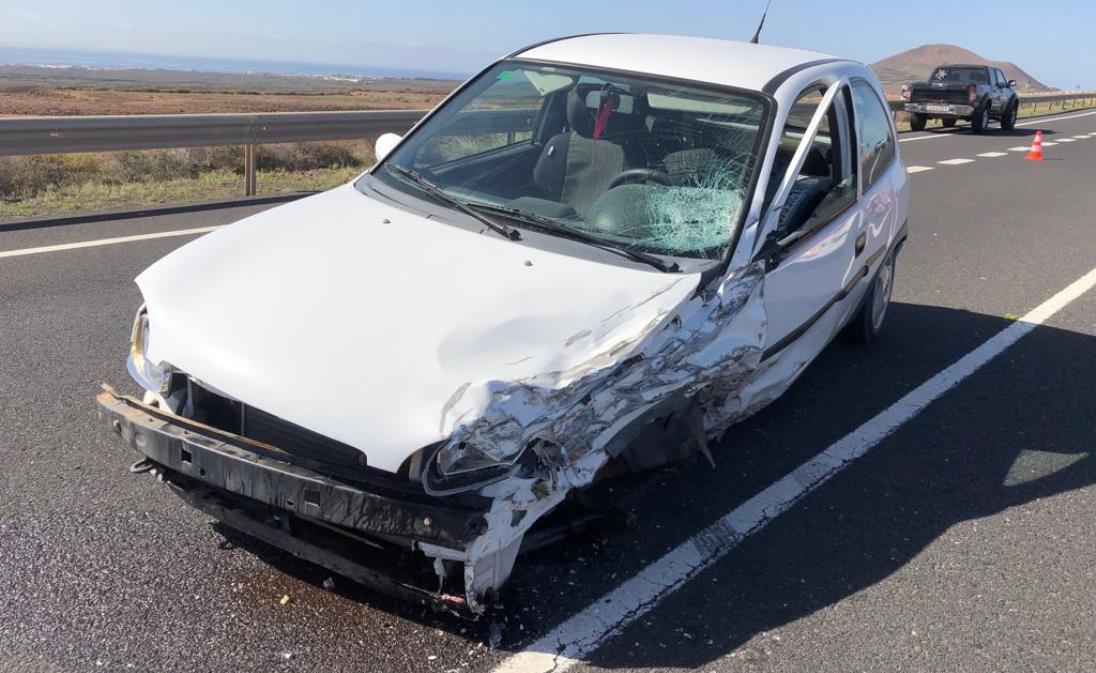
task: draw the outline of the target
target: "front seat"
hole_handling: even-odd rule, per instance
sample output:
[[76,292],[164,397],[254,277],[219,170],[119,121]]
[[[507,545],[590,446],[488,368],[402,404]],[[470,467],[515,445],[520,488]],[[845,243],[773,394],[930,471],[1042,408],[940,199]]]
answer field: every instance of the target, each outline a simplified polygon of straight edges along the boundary
[[629,166],[624,147],[608,138],[618,134],[613,127],[619,128],[627,122],[622,118],[633,116],[616,112],[621,98],[616,92],[603,90],[597,110],[593,110],[586,105],[586,96],[598,86],[574,86],[567,96],[566,114],[570,130],[556,135],[546,143],[533,171],[533,177],[544,198],[569,205],[580,215],[585,214],[593,202],[607,190],[612,180]]

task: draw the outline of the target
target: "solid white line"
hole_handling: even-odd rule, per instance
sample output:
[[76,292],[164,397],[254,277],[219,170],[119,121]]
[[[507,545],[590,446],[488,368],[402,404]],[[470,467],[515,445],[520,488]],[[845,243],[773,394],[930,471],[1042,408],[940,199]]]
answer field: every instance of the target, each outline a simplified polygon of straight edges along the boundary
[[[1042,124],[1055,121],[1084,117],[1096,114],[1096,110],[1072,115],[1049,117],[1042,117],[1025,122],[1017,123],[1016,126],[1026,126]],[[900,138],[898,142],[908,142],[926,139],[947,137],[952,133],[961,129],[946,130],[937,131],[930,134],[912,137]]]
[[952,158],[954,159],[943,160],[936,163],[946,165],[960,165],[974,162],[976,160],[964,158]]
[[982,157],[993,158],[1007,155],[1007,152],[987,152],[976,155]]
[[917,165],[913,166],[907,166],[907,173],[910,174],[933,170],[933,167],[927,166],[922,166]]
[[719,560],[745,538],[761,530],[764,526],[867,452],[949,390],[967,378],[1056,313],[1096,285],[1095,268],[912,391],[864,424],[642,570],[634,576],[499,665],[493,673],[561,673],[589,654],[610,637],[619,633],[629,624],[649,612],[663,599]]
[[1043,117],[1020,123],[1017,123],[1016,126],[1024,126],[1037,125],[1047,121],[1055,121],[1085,117],[1096,114],[1096,111],[1090,111],[1071,115],[1052,117]]
[[218,225],[182,230],[176,230],[120,237],[99,239],[63,244],[5,251],[0,251],[0,258],[15,257],[68,250],[104,246],[153,239],[200,234],[205,233],[218,229],[223,225]]
[[942,137],[946,137],[951,134],[963,130],[960,128],[954,128],[950,129],[941,129],[934,131],[930,134],[912,137],[900,138],[898,142],[909,142],[919,140]]

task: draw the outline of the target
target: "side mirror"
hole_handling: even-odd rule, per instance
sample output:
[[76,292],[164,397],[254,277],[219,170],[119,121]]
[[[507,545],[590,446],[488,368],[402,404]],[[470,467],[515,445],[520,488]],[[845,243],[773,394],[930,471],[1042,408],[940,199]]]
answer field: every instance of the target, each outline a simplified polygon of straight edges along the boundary
[[374,150],[376,161],[379,162],[385,158],[389,152],[397,146],[402,141],[402,136],[394,133],[386,133],[376,138]]
[[1007,86],[1011,87],[1015,87],[1017,84],[1016,80],[1008,80],[1007,85]]

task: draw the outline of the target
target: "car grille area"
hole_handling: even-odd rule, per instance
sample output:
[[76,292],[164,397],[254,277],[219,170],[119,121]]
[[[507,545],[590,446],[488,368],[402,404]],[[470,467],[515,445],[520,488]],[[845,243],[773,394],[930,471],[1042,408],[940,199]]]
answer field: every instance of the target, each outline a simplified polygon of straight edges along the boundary
[[366,467],[367,461],[365,454],[352,447],[206,388],[192,379],[188,385],[190,403],[188,409],[193,419],[221,430],[269,445],[306,463],[355,470]]
[[916,87],[911,96],[911,101],[916,102],[966,105],[970,105],[970,92],[966,89],[944,89],[926,88]]

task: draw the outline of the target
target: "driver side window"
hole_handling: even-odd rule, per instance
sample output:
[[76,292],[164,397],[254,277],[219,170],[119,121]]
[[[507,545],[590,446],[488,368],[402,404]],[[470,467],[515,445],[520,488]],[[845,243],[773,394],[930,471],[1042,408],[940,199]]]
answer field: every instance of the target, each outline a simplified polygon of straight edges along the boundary
[[[804,234],[824,225],[856,201],[856,174],[851,155],[848,91],[845,86],[826,111],[818,130],[807,151],[803,165],[796,176],[779,217],[776,231],[779,238],[784,238],[798,231]],[[790,166],[796,151],[805,138],[806,130],[822,99],[824,88],[818,87],[803,92],[794,104],[782,133],[769,184],[769,198],[773,198]]]

